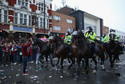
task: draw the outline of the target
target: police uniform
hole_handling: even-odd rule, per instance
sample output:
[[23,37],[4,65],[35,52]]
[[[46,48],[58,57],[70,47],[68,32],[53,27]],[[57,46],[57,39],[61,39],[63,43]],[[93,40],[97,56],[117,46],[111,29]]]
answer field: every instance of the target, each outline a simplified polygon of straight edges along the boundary
[[69,44],[71,44],[71,35],[67,35],[69,36],[65,36],[64,43]]

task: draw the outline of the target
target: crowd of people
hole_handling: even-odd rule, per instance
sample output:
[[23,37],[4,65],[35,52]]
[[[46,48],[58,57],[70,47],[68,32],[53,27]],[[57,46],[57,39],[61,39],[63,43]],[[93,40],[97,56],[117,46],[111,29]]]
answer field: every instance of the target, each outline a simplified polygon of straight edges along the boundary
[[[9,43],[5,42],[2,42],[1,40],[0,45],[0,63],[4,65],[4,64],[8,63],[9,64],[14,64],[12,65],[20,64],[22,61],[22,46],[23,42],[19,43],[13,42],[14,43],[10,42]],[[30,47],[29,45],[27,49],[28,55],[28,61],[32,63],[34,63],[32,62],[38,63],[38,57],[40,53],[39,52],[39,47],[38,46],[34,46],[30,45]],[[27,41],[28,43],[28,40]]]

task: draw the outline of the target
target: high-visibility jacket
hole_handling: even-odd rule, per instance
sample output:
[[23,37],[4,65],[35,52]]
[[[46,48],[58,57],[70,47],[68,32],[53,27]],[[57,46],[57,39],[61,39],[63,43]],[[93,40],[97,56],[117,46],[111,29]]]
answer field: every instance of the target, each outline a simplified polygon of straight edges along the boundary
[[115,33],[115,41],[118,41],[118,35],[119,34]]
[[[105,43],[110,41],[110,37],[109,34],[103,38],[104,39],[101,41]],[[113,40],[118,41],[118,35],[119,34],[115,33],[115,39]]]
[[71,44],[71,35],[67,35],[69,36],[65,36],[64,43],[69,44]]
[[84,35],[86,38],[89,37],[88,39],[90,42],[94,42],[95,38],[96,40],[96,36],[95,32],[93,32],[87,33],[89,32],[85,33]]
[[106,43],[109,42],[109,34],[107,35],[103,38],[102,42]]

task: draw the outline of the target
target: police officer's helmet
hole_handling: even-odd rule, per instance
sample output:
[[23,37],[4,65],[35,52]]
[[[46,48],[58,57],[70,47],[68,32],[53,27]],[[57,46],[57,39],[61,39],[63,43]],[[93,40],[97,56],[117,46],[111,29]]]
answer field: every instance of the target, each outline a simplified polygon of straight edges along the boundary
[[106,33],[104,33],[103,36],[106,36]]
[[86,28],[92,31],[93,30],[91,26],[89,26]]
[[110,29],[110,32],[115,32],[115,30],[114,29]]
[[70,32],[68,31],[67,30],[66,35],[70,35]]

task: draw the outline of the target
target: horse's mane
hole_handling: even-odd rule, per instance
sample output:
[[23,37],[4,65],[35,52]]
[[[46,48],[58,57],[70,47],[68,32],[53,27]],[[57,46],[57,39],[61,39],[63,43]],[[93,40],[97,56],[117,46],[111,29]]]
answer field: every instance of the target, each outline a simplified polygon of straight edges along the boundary
[[33,38],[36,39],[37,43],[41,45],[41,44],[45,44],[45,42],[44,42],[38,38],[36,37]]
[[87,40],[85,37],[83,32],[79,31],[78,36],[75,41],[77,42],[75,42],[78,47],[83,47],[85,44],[86,46]]
[[60,42],[63,43],[63,40],[58,36],[54,36],[58,39],[59,39]]

